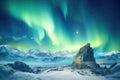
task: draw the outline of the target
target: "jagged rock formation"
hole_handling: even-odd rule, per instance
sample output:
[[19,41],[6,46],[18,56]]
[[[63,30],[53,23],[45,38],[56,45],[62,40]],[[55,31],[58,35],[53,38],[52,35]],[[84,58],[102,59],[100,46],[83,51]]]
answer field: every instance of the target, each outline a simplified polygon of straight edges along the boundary
[[99,68],[99,66],[96,62],[94,57],[94,53],[92,48],[90,47],[90,43],[87,43],[86,45],[81,48],[80,49],[77,55],[76,55],[72,64],[73,68],[80,68],[78,69],[85,68]]
[[111,65],[108,69],[107,73],[111,73],[109,74],[113,73],[111,74],[118,72],[120,72],[120,63],[115,62],[115,63]]
[[10,66],[14,69],[17,70],[24,72],[31,72],[32,74],[33,70],[29,67],[30,66],[22,62],[18,61],[17,61],[15,62],[13,63],[15,64],[7,64]]

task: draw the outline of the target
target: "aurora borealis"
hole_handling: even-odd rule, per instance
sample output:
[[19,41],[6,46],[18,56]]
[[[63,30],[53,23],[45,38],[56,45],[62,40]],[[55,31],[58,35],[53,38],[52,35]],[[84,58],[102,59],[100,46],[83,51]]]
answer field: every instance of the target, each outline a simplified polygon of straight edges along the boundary
[[119,0],[1,0],[0,3],[0,44],[5,44],[10,45],[16,48],[23,50],[34,49],[32,48],[38,49],[55,51],[64,50],[68,50],[70,51],[77,50],[82,46],[87,43],[91,43],[92,47],[98,51],[103,52],[109,51],[120,50],[120,11]]

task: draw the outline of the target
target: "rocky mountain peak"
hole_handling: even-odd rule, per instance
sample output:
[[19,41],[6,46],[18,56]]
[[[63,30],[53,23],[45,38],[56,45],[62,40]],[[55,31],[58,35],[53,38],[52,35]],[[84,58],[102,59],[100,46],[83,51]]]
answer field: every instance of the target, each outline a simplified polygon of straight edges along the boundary
[[91,46],[90,47],[90,43],[87,43],[86,45],[81,48],[80,49],[78,53],[75,57],[72,65],[73,66],[76,68],[96,68],[100,66],[96,63],[94,56],[94,52]]

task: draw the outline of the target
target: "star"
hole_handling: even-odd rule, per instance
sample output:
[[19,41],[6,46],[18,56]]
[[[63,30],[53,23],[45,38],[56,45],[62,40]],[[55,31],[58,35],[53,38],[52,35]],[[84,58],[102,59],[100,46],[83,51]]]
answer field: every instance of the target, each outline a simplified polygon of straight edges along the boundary
[[78,30],[77,32],[76,30],[76,34],[79,34]]

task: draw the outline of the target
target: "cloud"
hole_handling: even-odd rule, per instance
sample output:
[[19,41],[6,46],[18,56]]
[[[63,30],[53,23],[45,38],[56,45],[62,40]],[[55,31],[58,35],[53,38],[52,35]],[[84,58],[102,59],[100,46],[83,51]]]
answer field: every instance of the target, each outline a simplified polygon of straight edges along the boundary
[[23,35],[25,36],[19,37],[13,36],[12,39],[16,41],[17,41],[27,38],[27,35]]

